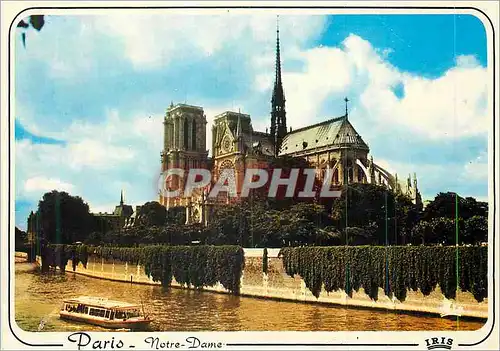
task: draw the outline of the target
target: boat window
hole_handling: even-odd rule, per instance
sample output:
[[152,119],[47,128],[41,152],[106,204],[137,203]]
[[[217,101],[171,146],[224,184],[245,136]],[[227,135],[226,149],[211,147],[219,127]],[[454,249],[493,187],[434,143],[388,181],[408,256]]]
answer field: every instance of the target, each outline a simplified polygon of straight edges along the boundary
[[110,311],[108,311],[110,310],[106,311],[105,316],[107,318],[111,317],[110,316]]
[[89,314],[89,315],[94,316],[98,315],[97,314],[97,310],[93,308],[91,308]]
[[113,320],[115,316],[115,312],[113,311],[111,311],[111,314],[110,319]]
[[71,312],[75,312],[77,309],[77,305],[75,304],[66,304],[66,311]]
[[127,312],[127,317],[129,318],[138,317],[139,315],[139,311],[137,310],[131,310]]
[[100,317],[104,317],[105,315],[105,310],[101,310],[103,309],[99,310],[99,315]]
[[126,319],[126,316],[124,312],[122,311],[116,311],[115,318],[118,319]]
[[85,307],[84,312],[86,314],[90,313],[89,312],[89,308],[87,307]]

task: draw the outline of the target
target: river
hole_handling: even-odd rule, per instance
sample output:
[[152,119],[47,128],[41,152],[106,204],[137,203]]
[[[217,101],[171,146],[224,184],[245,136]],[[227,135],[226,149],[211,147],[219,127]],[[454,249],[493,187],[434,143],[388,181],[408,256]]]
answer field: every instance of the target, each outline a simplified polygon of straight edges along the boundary
[[152,330],[157,331],[357,331],[376,331],[457,330],[476,330],[483,326],[484,322],[477,320],[458,320],[428,316],[419,316],[382,311],[279,301],[267,300],[183,289],[168,289],[157,286],[139,285],[95,279],[71,273],[42,275],[28,263],[16,263],[15,268],[15,318],[19,327],[27,331],[36,331],[42,326],[41,331],[105,331],[104,328],[60,320],[58,314],[63,299],[83,295],[90,295],[136,303],[144,302],[146,312],[153,317]]

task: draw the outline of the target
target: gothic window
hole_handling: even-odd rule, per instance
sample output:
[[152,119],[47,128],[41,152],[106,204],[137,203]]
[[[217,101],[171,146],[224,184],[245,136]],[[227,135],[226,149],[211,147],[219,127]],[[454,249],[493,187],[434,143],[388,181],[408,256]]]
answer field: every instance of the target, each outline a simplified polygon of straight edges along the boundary
[[[224,160],[219,167],[219,177],[220,177],[223,171],[227,169],[233,169],[234,171],[234,164],[229,160]],[[232,179],[234,175],[234,172],[232,172],[228,174],[229,178],[231,178]]]
[[184,148],[187,149],[188,149],[188,140],[189,130],[188,123],[187,119],[184,119]]
[[192,150],[196,150],[197,149],[196,140],[196,123],[193,119],[191,135],[192,137],[192,147],[191,145]]

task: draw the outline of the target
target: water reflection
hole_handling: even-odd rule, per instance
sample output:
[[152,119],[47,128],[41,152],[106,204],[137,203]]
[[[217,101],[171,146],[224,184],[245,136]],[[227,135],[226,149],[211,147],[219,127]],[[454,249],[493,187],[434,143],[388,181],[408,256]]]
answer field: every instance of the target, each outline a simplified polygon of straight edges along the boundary
[[15,318],[20,328],[29,331],[37,331],[41,320],[45,321],[43,331],[72,331],[83,330],[106,331],[99,327],[60,320],[58,313],[63,299],[83,295],[93,295],[135,303],[144,302],[146,312],[154,318],[151,329],[159,331],[336,331],[361,330],[373,331],[380,330],[476,330],[483,326],[483,321],[459,321],[435,317],[406,315],[383,311],[354,309],[341,307],[276,301],[189,290],[163,288],[159,286],[136,285],[102,280],[67,273],[66,275],[53,274],[46,276],[32,270],[28,264],[16,264],[15,287]]

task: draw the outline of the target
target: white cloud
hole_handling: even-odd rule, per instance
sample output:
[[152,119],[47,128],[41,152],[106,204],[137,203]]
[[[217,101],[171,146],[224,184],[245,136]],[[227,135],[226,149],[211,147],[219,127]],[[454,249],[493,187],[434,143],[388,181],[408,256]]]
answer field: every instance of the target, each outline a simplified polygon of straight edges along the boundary
[[[116,15],[96,17],[94,26],[104,33],[118,40],[123,45],[126,57],[132,62],[137,69],[152,69],[167,65],[174,60],[190,60],[200,57],[214,55],[224,48],[241,52],[243,47],[248,59],[272,53],[271,49],[274,41],[270,40],[275,32],[276,20],[275,15],[240,15],[233,13],[227,13],[208,15],[198,15],[185,13],[166,14],[165,13],[124,15]],[[324,22],[324,17],[284,16],[280,20],[280,30],[283,34],[284,42],[285,52],[309,39],[314,34],[318,34]],[[245,36],[245,40],[240,39]]]
[[464,168],[464,172],[463,176],[468,180],[477,181],[487,181],[488,177],[488,166],[487,153],[483,152],[472,160],[465,164]]
[[24,189],[28,192],[45,192],[58,189],[56,190],[64,191],[68,192],[73,190],[74,186],[73,184],[61,181],[60,179],[54,178],[37,177],[33,177],[26,180],[24,184]]
[[110,143],[106,143],[96,140],[87,139],[75,143],[71,143],[68,145],[67,152],[69,157],[68,162],[71,167],[77,169],[81,169],[86,167],[97,168],[112,168],[118,163],[122,163],[131,160],[135,157],[136,152],[132,147],[116,146]]
[[[159,155],[161,148],[162,128],[157,125],[153,118],[133,117],[120,117],[116,111],[111,111],[102,123],[93,124],[76,120],[64,133],[66,144],[36,144],[28,140],[18,140],[15,147],[16,199],[32,198],[34,190],[41,192],[55,189],[68,191],[98,205],[103,200],[107,203],[111,197],[118,203],[121,188],[130,195],[130,201],[136,201],[150,194],[153,199],[155,195],[154,179],[160,168]],[[57,179],[71,179],[71,184],[61,181],[57,183]],[[61,139],[62,135],[54,134]],[[156,129],[150,125],[155,123]]]
[[463,68],[474,68],[480,65],[477,59],[474,55],[458,55],[456,58],[456,65]]
[[[382,60],[368,42],[351,36],[347,41],[346,46],[354,59],[358,74],[355,79],[363,79],[363,75],[368,75],[368,83],[365,89],[360,92],[361,100],[361,106],[374,122],[386,126],[390,124],[402,126],[425,137],[434,139],[439,138],[457,138],[476,135],[486,134],[488,129],[486,113],[487,75],[486,69],[480,66],[474,58],[462,56],[457,59],[457,66],[451,68],[440,77],[433,79],[426,78],[400,71]],[[394,88],[399,84],[403,85],[404,96],[399,98],[394,94]]]
[[[329,117],[320,115],[321,108],[330,101],[338,101],[341,107],[341,99],[347,91],[355,97],[350,111],[357,110],[358,117],[370,120],[371,128],[385,128],[389,125],[403,127],[410,131],[430,139],[445,138],[460,138],[466,136],[484,135],[488,129],[488,120],[486,116],[487,73],[474,56],[457,56],[457,66],[451,68],[438,78],[430,79],[402,71],[387,62],[386,58],[391,49],[376,49],[367,41],[357,35],[351,34],[345,39],[340,47],[318,47],[305,50],[299,56],[304,63],[304,70],[295,72],[284,72],[283,80],[287,103],[287,113],[289,124],[297,128]],[[255,86],[264,91],[271,92],[273,75],[268,73],[256,74]],[[401,85],[405,94],[401,97],[396,96],[394,89]],[[354,100],[359,95],[359,101]]]

